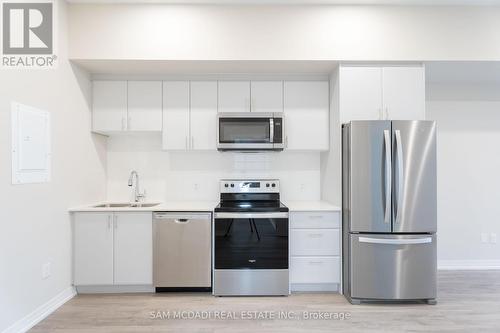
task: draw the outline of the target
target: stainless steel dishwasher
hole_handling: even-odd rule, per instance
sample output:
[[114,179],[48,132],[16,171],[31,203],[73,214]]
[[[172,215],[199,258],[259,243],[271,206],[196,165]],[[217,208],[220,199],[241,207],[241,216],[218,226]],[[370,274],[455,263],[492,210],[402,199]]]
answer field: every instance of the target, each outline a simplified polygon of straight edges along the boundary
[[153,273],[153,281],[157,291],[211,290],[211,213],[190,213],[154,212],[153,235],[154,258]]

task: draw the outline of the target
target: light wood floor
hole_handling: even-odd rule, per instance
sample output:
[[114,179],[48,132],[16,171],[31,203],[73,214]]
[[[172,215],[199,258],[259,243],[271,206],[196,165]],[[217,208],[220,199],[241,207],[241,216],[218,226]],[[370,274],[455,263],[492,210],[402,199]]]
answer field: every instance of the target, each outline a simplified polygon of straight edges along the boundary
[[[273,332],[425,332],[500,332],[500,271],[441,271],[438,278],[438,304],[434,306],[421,304],[403,305],[350,305],[341,295],[308,293],[294,294],[288,297],[240,297],[222,298],[200,293],[193,294],[175,293],[162,294],[80,295],[71,300],[46,319],[33,328],[31,332],[160,332],[246,332],[250,333]],[[151,319],[149,314],[153,311],[180,311],[178,310],[197,311],[285,311],[293,311],[300,315],[304,311],[320,311],[350,313],[350,320],[296,320],[292,319],[256,320],[237,320]]]

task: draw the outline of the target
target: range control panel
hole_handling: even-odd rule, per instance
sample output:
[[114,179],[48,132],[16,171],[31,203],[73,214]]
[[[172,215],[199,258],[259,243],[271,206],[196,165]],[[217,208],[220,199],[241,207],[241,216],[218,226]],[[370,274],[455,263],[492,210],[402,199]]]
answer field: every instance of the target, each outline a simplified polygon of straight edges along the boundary
[[220,192],[223,193],[279,193],[279,179],[246,180],[224,179],[220,181]]

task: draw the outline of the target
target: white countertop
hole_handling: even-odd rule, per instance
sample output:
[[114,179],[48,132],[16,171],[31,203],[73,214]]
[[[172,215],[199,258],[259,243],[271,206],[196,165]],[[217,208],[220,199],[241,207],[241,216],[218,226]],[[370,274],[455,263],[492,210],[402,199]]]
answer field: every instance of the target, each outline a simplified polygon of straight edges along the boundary
[[[118,211],[137,211],[142,212],[165,211],[213,211],[218,204],[218,201],[171,201],[167,202],[163,202],[153,207],[94,207],[94,206],[108,203],[106,202],[99,202],[70,208],[69,212],[95,212]],[[340,211],[341,208],[325,201],[288,201],[283,203],[292,211]]]
[[291,211],[341,211],[341,208],[330,203],[325,201],[287,201],[283,202],[289,209]]
[[[157,205],[150,207],[93,207],[101,204],[105,204],[108,202],[98,202],[93,204],[89,204],[70,208],[68,212],[92,212],[127,211],[145,212],[162,211],[207,211],[209,212],[214,210],[218,203],[218,201],[171,201],[167,202],[163,202]],[[144,203],[150,203],[149,201]]]

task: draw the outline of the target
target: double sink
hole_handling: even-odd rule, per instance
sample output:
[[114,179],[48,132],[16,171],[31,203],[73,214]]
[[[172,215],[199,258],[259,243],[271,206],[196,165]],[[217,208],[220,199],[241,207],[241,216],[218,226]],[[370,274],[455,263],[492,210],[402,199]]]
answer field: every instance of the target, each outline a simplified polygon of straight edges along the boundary
[[99,204],[91,207],[96,208],[143,208],[154,207],[160,204],[161,203],[142,203],[139,202],[135,203],[111,203]]

